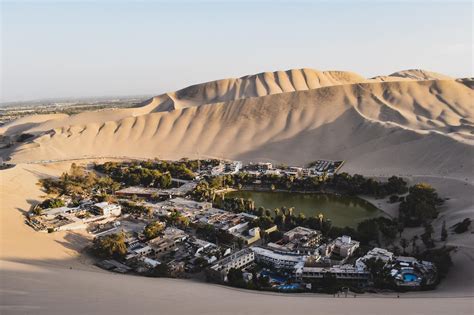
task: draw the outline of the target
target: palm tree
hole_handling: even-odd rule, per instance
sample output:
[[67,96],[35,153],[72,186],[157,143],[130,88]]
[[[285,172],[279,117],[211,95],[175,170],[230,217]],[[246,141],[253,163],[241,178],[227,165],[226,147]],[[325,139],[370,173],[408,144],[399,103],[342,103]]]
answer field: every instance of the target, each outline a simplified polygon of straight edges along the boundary
[[295,209],[294,207],[290,207],[289,209],[288,207],[288,216],[292,217],[290,216],[292,216]]
[[408,243],[407,239],[403,238],[401,238],[400,241],[400,245],[403,249],[403,254],[406,254],[406,247],[408,247]]
[[320,229],[322,229],[324,216],[322,213],[319,213],[318,215],[320,227]]
[[279,208],[275,208],[273,209],[275,216],[276,217],[279,213],[280,215],[280,209]]
[[415,250],[416,244],[417,246],[417,242],[419,238],[419,237],[420,236],[416,235],[412,238],[412,252],[416,251]]

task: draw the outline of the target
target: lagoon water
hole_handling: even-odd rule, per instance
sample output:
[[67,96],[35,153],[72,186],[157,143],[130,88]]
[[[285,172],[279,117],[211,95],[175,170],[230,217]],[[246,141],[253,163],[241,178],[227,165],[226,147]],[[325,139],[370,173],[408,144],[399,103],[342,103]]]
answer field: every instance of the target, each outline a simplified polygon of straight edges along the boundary
[[332,194],[312,193],[269,192],[255,191],[237,191],[226,194],[226,197],[232,197],[250,199],[255,200],[255,206],[270,209],[286,207],[295,207],[295,214],[303,213],[306,217],[317,216],[320,212],[326,218],[331,220],[334,226],[344,227],[345,226],[356,227],[358,223],[366,219],[382,216],[383,212],[373,205],[365,200],[354,196],[341,196]]

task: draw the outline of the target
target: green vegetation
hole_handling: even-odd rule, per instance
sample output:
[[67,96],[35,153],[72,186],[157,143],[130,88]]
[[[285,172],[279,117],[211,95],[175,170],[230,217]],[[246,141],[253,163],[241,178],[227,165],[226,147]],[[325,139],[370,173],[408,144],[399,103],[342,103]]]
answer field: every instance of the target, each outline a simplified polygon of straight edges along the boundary
[[164,224],[161,222],[159,221],[155,221],[150,223],[145,227],[144,232],[145,237],[149,240],[157,237],[164,229]]
[[242,270],[233,268],[231,268],[228,273],[227,277],[228,281],[228,284],[235,287],[240,287],[242,288],[246,286],[246,284],[243,278],[243,274]]
[[397,232],[398,222],[384,217],[378,217],[380,218],[369,219],[362,222],[358,224],[357,229],[357,234],[352,237],[356,238],[363,244],[368,244],[373,241],[379,245],[386,243],[390,243],[396,238]]
[[135,216],[145,216],[143,215],[151,216],[153,212],[153,210],[149,207],[135,203],[134,201],[124,200],[119,202],[119,203],[122,207],[122,213],[127,214],[131,214]]
[[170,214],[167,218],[167,219],[169,223],[180,227],[185,228],[189,226],[190,222],[189,218],[182,215],[180,211],[175,210],[170,213]]
[[407,192],[407,183],[402,178],[394,176],[390,177],[387,182],[382,182],[356,174],[352,176],[346,173],[342,173],[340,174],[335,174],[329,181],[328,186],[334,189],[341,193],[345,193],[353,195],[369,195],[377,197],[383,197],[395,194],[403,194]]
[[153,268],[149,274],[149,276],[154,277],[170,277],[170,270],[167,264],[166,263],[162,263],[160,264],[154,268]]
[[74,198],[79,198],[86,195],[90,195],[94,193],[105,194],[110,194],[119,189],[120,185],[107,176],[99,177],[94,173],[86,171],[84,167],[78,166],[74,163],[72,163],[70,170],[62,174],[58,179],[50,178],[40,179],[39,183],[48,194],[60,196],[65,195],[71,196]]
[[454,247],[444,247],[436,249],[429,249],[415,257],[422,260],[433,262],[436,267],[438,274],[439,279],[443,279],[447,274],[449,270],[453,263],[450,254]]
[[385,262],[380,259],[372,258],[364,262],[371,276],[372,281],[374,282],[374,286],[378,288],[391,288],[395,287],[393,283],[393,278],[390,274],[390,271],[385,268]]
[[123,258],[127,252],[127,247],[125,243],[125,233],[120,233],[118,234],[112,234],[97,238],[94,239],[93,246],[93,251],[99,256],[105,258]]
[[425,231],[424,232],[421,236],[421,239],[424,244],[427,248],[433,248],[434,246],[434,240],[432,239],[432,235],[434,230],[431,224],[429,223],[425,223],[424,227]]
[[168,172],[163,172],[155,168],[142,167],[139,163],[132,164],[128,164],[113,162],[107,162],[103,164],[95,165],[94,169],[111,177],[115,181],[123,184],[127,186],[135,186],[140,185],[146,187],[168,188],[171,184],[171,174]]
[[457,223],[453,226],[454,230],[455,233],[460,234],[466,232],[469,228],[471,224],[471,219],[469,218],[465,218],[464,220],[458,223]]
[[64,200],[57,198],[50,198],[52,199],[47,199],[43,201],[43,202],[39,204],[39,207],[42,209],[57,208],[62,207],[66,205],[64,201]]
[[387,182],[377,181],[371,178],[367,178],[357,174],[352,176],[346,173],[336,174],[332,177],[318,176],[320,177],[313,177],[297,178],[293,176],[263,175],[259,176],[242,172],[232,175],[224,175],[209,177],[205,178],[198,190],[194,193],[198,200],[209,200],[213,198],[212,191],[218,189],[229,187],[239,188],[244,187],[250,188],[255,187],[271,190],[278,190],[308,192],[323,192],[328,190],[332,190],[349,195],[363,194],[378,197],[383,197],[395,194],[403,194],[407,192],[407,184],[402,178],[393,176],[389,178]]
[[442,204],[443,200],[438,197],[438,195],[433,187],[424,183],[420,183],[409,188],[409,193],[400,205],[400,221],[403,222],[406,226],[413,227],[419,226],[424,222],[430,221],[438,216],[438,212],[437,207]]
[[171,186],[171,178],[190,180],[196,176],[195,172],[201,167],[211,167],[216,165],[220,162],[217,160],[194,160],[182,159],[179,161],[166,161],[156,160],[125,162],[107,162],[103,164],[97,164],[93,167],[98,171],[108,175],[117,182],[123,183],[128,186],[134,186],[139,185],[147,187],[167,188]]
[[448,232],[446,228],[446,223],[444,220],[442,224],[441,235],[441,239],[442,241],[446,241],[448,236]]

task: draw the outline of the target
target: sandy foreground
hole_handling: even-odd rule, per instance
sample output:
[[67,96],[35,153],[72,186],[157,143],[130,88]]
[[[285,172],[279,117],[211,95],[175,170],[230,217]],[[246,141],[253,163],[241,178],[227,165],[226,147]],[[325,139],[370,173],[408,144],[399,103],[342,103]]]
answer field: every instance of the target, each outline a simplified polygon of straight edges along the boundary
[[[396,294],[378,295],[363,295],[348,298],[308,294],[291,295],[255,292],[184,280],[147,278],[109,273],[91,265],[78,252],[85,244],[84,236],[76,233],[62,233],[48,234],[35,232],[23,222],[23,213],[28,210],[32,203],[43,195],[36,183],[39,177],[58,175],[69,168],[71,161],[46,165],[34,164],[21,164],[11,169],[0,171],[0,274],[1,314],[151,314],[290,314],[466,314],[472,314],[474,310],[474,243],[472,234],[450,235],[448,243],[459,247],[453,257],[455,264],[448,277],[436,291],[404,294],[397,298]],[[410,181],[425,181],[433,184],[443,197],[449,197],[440,217],[435,223],[435,232],[442,221],[446,220],[447,226],[473,214],[473,182],[435,177],[414,178]]]

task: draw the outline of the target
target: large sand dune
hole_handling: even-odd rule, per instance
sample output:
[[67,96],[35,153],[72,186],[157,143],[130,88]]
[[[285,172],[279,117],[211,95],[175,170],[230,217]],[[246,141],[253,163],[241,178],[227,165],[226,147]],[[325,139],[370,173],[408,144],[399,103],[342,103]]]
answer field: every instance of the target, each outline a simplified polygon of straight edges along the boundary
[[[90,112],[34,124],[30,129],[15,124],[14,129],[35,133],[39,136],[32,142],[18,147],[10,154],[15,161],[49,160],[99,156],[124,156],[149,158],[216,157],[249,160],[266,160],[296,164],[303,164],[318,158],[346,159],[348,169],[379,175],[383,173],[466,176],[466,170],[473,167],[474,120],[473,89],[464,81],[455,80],[443,75],[419,70],[402,71],[389,76],[391,80],[373,78],[368,80],[349,72],[321,72],[303,69],[249,76],[238,79],[219,80],[189,87],[179,91],[158,96],[146,102],[140,107],[114,111]],[[7,133],[12,129],[5,127]]]
[[[0,135],[8,136],[28,132],[38,135],[33,141],[0,152],[18,163],[14,168],[0,171],[0,313],[54,314],[78,313],[128,314],[132,313],[197,314],[308,314],[401,314],[472,314],[474,244],[472,234],[449,235],[448,244],[458,246],[453,258],[455,265],[436,291],[404,294],[398,299],[395,294],[379,295],[366,294],[355,299],[312,295],[262,294],[183,280],[160,279],[115,275],[89,265],[78,252],[84,245],[84,235],[72,233],[38,234],[24,224],[22,214],[43,195],[36,183],[40,177],[57,175],[69,168],[72,159],[87,156],[113,156],[174,158],[207,156],[251,160],[267,160],[292,164],[303,164],[318,158],[343,159],[347,161],[343,170],[378,176],[397,174],[405,175],[411,183],[425,181],[437,188],[441,196],[449,198],[434,225],[437,236],[444,219],[449,227],[466,217],[474,217],[473,198],[473,169],[474,115],[472,79],[456,80],[440,74],[418,70],[410,70],[368,79],[349,72],[325,72],[304,69],[254,75],[241,78],[215,81],[160,95],[135,108],[82,113],[73,116],[57,115],[41,117],[27,117],[0,128]],[[42,160],[67,160],[69,161],[43,164]]]
[[[189,314],[342,314],[472,314],[473,308],[472,300],[474,279],[473,264],[473,239],[469,234],[450,235],[448,244],[459,246],[453,257],[455,264],[447,278],[436,291],[401,294],[400,299],[394,294],[366,294],[348,298],[309,294],[277,294],[240,290],[187,280],[161,279],[120,275],[104,271],[91,265],[78,252],[84,244],[83,236],[76,233],[39,233],[24,224],[22,214],[44,194],[36,184],[39,178],[58,175],[69,168],[71,162],[43,164],[20,164],[11,169],[0,171],[0,314],[133,314]],[[444,218],[450,224],[473,214],[471,194],[474,186],[458,180],[411,177],[410,182],[427,181],[437,187],[442,195],[450,198],[442,211],[438,226]]]

